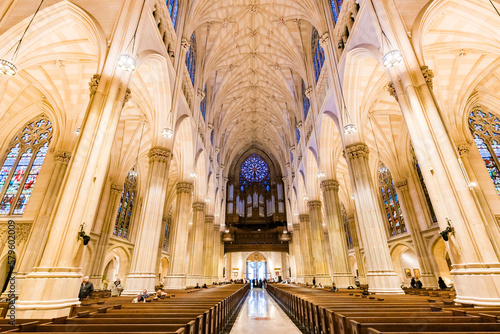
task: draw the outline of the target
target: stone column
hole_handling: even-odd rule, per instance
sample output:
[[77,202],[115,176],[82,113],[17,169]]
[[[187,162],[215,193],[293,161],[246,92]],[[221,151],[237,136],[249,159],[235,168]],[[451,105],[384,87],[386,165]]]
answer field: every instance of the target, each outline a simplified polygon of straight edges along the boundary
[[214,224],[213,229],[213,240],[214,244],[213,253],[213,262],[212,277],[212,281],[217,283],[218,279],[219,264],[220,250],[220,245],[221,241],[220,232],[220,226],[215,224]]
[[367,284],[366,272],[362,252],[361,254],[360,244],[358,236],[358,230],[355,218],[355,215],[349,215],[348,218],[349,229],[350,229],[352,241],[355,253],[356,261],[357,261],[358,275],[357,277],[361,285]]
[[188,182],[179,182],[176,186],[176,193],[177,197],[176,202],[176,207],[172,223],[171,237],[172,242],[171,263],[171,269],[169,274],[167,277],[167,288],[174,289],[184,289],[186,286],[187,260],[188,227],[192,198],[193,184]]
[[369,155],[368,147],[362,143],[348,145],[345,150],[348,158],[351,174],[353,181],[356,204],[357,209],[358,208],[360,231],[367,261],[367,278],[370,292],[390,294],[403,294],[398,277],[394,270],[388,247],[383,217],[371,176],[370,168],[368,163]]
[[188,275],[187,277],[186,284],[189,287],[194,287],[197,283],[202,284],[202,268],[204,231],[205,211],[205,203],[201,202],[196,202],[192,204],[193,211],[193,215],[192,219],[193,223],[191,230],[191,241],[190,243],[191,247],[190,251]]
[[213,266],[213,262],[214,250],[213,251],[214,243],[213,239],[214,237],[213,231],[214,221],[214,216],[210,215],[206,215],[205,218],[204,231],[203,252],[202,256],[203,256],[202,270],[203,274],[203,283],[210,284],[211,282]]
[[296,272],[296,276],[295,281],[298,282],[304,282],[304,272],[301,253],[301,234],[300,225],[301,224],[297,223],[293,225],[293,254],[295,262]]
[[321,282],[324,285],[331,285],[331,276],[329,275],[327,259],[325,249],[325,244],[322,220],[321,201],[312,200],[308,202],[311,232],[311,244],[315,246],[312,247],[314,274],[317,284]]
[[55,161],[54,166],[50,180],[44,196],[43,201],[37,216],[34,221],[28,237],[27,246],[20,259],[19,273],[16,276],[16,291],[20,291],[26,275],[32,271],[34,267],[39,265],[45,244],[47,240],[52,224],[50,217],[53,211],[69,161],[71,157],[71,153],[63,151],[59,151],[54,154]]
[[132,260],[123,295],[135,295],[145,289],[149,291],[154,291],[156,279],[156,269],[159,241],[162,235],[161,229],[168,178],[168,173],[171,154],[170,150],[158,147],[149,150],[149,172],[147,182],[147,188],[140,216]]
[[430,254],[429,254],[417,222],[417,217],[411,196],[409,192],[407,180],[400,180],[395,182],[396,191],[399,198],[399,202],[401,206],[409,232],[411,235],[412,239],[419,262],[421,270],[421,279],[424,287],[437,288],[437,278],[432,272],[432,266],[430,260]]
[[325,210],[326,224],[328,231],[329,240],[333,257],[333,280],[338,288],[346,288],[349,286],[354,286],[354,280],[349,263],[347,246],[346,241],[346,234],[340,206],[340,202],[338,194],[339,188],[339,184],[337,180],[326,180],[321,182],[325,206]]
[[311,234],[310,223],[308,214],[299,214],[300,226],[300,246],[301,250],[302,266],[304,277],[304,283],[312,283],[312,279],[314,275],[313,260],[313,256],[311,246]]
[[102,289],[102,276],[104,268],[104,261],[109,243],[109,241],[114,229],[117,213],[117,209],[123,189],[123,185],[117,184],[112,184],[110,188],[110,193],[104,218],[103,227],[96,247],[93,266],[91,273],[90,279],[93,284],[95,289]]

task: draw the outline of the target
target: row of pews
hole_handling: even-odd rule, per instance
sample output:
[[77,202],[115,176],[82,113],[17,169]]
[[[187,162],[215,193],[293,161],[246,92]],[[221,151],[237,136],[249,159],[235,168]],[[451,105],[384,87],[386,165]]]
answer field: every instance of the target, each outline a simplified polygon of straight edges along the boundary
[[451,333],[489,333],[500,332],[500,307],[492,307],[476,308],[471,305],[457,305],[450,299],[450,295],[445,292],[436,292],[432,298],[426,295],[363,295],[358,291],[348,290],[333,292],[291,285],[276,284],[270,285],[267,290],[307,332],[317,334],[340,334],[425,333],[429,334],[446,332]]
[[78,333],[82,334],[127,333],[142,334],[149,333],[202,334],[210,334],[219,333],[227,323],[246,295],[250,285],[236,284],[217,286],[208,289],[187,291],[179,290],[173,294],[169,292],[168,298],[164,298],[156,300],[151,299],[147,302],[131,303],[133,297],[120,297],[108,298],[86,301],[80,306],[74,307],[69,317],[61,317],[48,320],[16,320],[16,326],[8,325],[8,319],[0,319],[0,333],[13,333],[17,332],[34,333]]

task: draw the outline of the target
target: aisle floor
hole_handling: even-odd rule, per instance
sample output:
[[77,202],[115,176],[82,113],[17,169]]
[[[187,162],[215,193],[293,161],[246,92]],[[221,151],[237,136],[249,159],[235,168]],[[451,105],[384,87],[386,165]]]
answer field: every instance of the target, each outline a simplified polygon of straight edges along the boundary
[[279,306],[268,293],[268,292],[262,289],[254,289],[250,291],[245,302],[230,333],[233,334],[248,334],[273,333],[300,334],[301,332],[293,323]]

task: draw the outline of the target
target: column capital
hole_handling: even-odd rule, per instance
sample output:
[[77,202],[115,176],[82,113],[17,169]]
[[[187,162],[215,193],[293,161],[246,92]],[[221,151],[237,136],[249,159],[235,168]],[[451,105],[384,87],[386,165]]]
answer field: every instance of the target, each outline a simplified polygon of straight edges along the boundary
[[71,152],[63,151],[58,151],[54,154],[55,156],[55,160],[64,164],[67,164],[69,161],[71,157]]
[[394,99],[398,102],[399,102],[399,98],[398,96],[394,85],[393,82],[389,82],[389,84],[387,86],[387,90]]
[[469,154],[470,149],[470,145],[467,143],[462,144],[458,145],[457,149],[460,156],[465,156]]
[[205,93],[202,89],[198,88],[197,93],[198,98],[201,100],[203,100],[205,97]]
[[190,45],[190,44],[189,40],[183,37],[181,40],[181,45],[183,49],[187,51],[189,49]]
[[182,193],[186,193],[191,194],[194,188],[193,183],[185,182],[178,182],[176,185],[176,192],[177,194]]
[[300,231],[300,224],[296,223],[294,223],[293,226],[293,230],[296,231]]
[[320,37],[319,42],[322,48],[325,49],[326,47],[327,41],[328,41],[330,37],[328,32],[326,32]]
[[121,193],[123,190],[123,185],[119,184],[112,184],[111,187],[111,192],[117,194]]
[[397,189],[402,188],[407,188],[408,186],[408,184],[407,179],[402,179],[404,180],[400,180],[395,182],[395,186]]
[[168,163],[169,160],[171,156],[171,151],[168,149],[160,147],[153,147],[155,148],[151,148],[148,154],[149,160],[151,164],[154,161],[160,162],[164,162]]
[[309,86],[305,91],[305,95],[310,99],[312,98],[312,86]]
[[308,206],[309,210],[313,210],[316,209],[320,210],[322,205],[321,201],[317,200],[310,200],[312,201],[308,201]]
[[299,219],[301,223],[308,223],[309,221],[309,215],[307,214],[301,214],[300,216],[299,214]]
[[194,202],[192,205],[193,211],[204,211],[206,206],[206,204],[202,202]]
[[367,145],[363,143],[355,143],[357,144],[348,145],[345,150],[347,157],[351,160],[353,160],[359,158],[363,158],[368,159],[369,155],[369,149]]
[[347,215],[347,218],[349,222],[354,221],[354,214],[349,214],[351,215]]
[[334,179],[329,179],[331,180],[325,180],[321,182],[321,187],[324,192],[329,191],[333,191],[338,192],[339,188],[339,183],[338,181]]
[[213,230],[219,232],[220,230],[220,225],[218,225],[214,224],[213,226]]
[[123,106],[124,105],[130,100],[132,96],[130,88],[127,88],[126,91],[123,102]]
[[89,85],[89,89],[90,93],[89,94],[91,97],[96,93],[101,76],[102,75],[96,74],[94,74],[90,80]]
[[213,223],[215,219],[216,218],[212,215],[205,215],[205,223]]
[[433,81],[434,75],[433,70],[432,70],[427,66],[421,66],[421,68],[422,74],[430,90],[434,89],[433,88]]

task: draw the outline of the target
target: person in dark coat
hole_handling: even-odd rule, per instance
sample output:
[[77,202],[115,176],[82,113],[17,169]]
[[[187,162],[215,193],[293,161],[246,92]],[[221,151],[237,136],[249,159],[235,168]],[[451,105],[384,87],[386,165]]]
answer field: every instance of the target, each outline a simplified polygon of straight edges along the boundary
[[412,288],[416,288],[416,284],[415,277],[412,277],[411,280],[410,285]]
[[313,286],[316,286],[316,280],[314,276],[312,282]]
[[81,285],[78,297],[80,300],[91,296],[94,290],[94,288],[92,282],[89,281],[89,277],[87,276],[86,276],[81,284]]
[[421,281],[417,278],[415,280],[415,284],[417,289],[422,289],[423,285]]
[[438,284],[440,289],[442,290],[446,290],[448,288],[446,284],[442,278],[443,277],[439,277],[438,280]]

